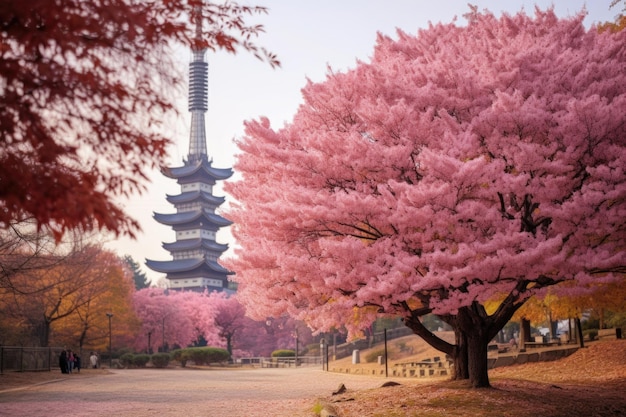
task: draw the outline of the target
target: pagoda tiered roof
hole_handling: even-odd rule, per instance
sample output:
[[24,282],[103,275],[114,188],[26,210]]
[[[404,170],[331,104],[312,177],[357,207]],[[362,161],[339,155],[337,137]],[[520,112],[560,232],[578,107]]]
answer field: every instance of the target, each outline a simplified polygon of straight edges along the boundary
[[183,259],[164,261],[146,260],[146,265],[153,270],[159,272],[168,274],[175,273],[190,272],[190,271],[207,269],[213,272],[220,274],[232,275],[232,272],[224,268],[216,262],[203,258],[186,258],[188,259]]
[[[193,59],[189,67],[189,110],[191,114],[191,126],[189,140],[189,151],[181,167],[162,167],[161,171],[164,176],[176,180],[181,187],[181,194],[166,196],[167,201],[175,206],[176,212],[171,214],[153,213],[154,220],[162,224],[171,226],[176,233],[176,241],[169,243],[163,243],[163,247],[176,259],[164,261],[146,260],[146,265],[154,271],[167,274],[166,279],[170,281],[170,288],[200,290],[207,287],[228,292],[228,275],[234,274],[219,265],[216,259],[228,249],[228,245],[217,243],[215,237],[220,228],[230,226],[232,222],[214,212],[225,201],[225,197],[217,197],[212,194],[213,188],[219,181],[229,179],[233,174],[232,168],[214,168],[207,153],[205,123],[205,113],[208,109],[208,64],[205,60],[206,48],[192,48]],[[198,46],[202,44],[202,6],[198,5],[196,17],[196,38]],[[192,258],[181,258],[185,256],[196,256]]]
[[159,223],[172,226],[183,225],[189,223],[194,223],[204,219],[209,223],[219,228],[220,227],[230,226],[232,222],[225,218],[206,209],[197,209],[197,210],[173,213],[168,214],[154,213],[154,219]]
[[221,244],[214,241],[199,238],[195,238],[191,239],[179,240],[174,242],[168,243],[163,243],[163,248],[170,252],[175,251],[192,250],[196,249],[203,248],[218,252],[225,252],[228,248],[228,244]]
[[211,166],[211,162],[206,158],[202,158],[195,161],[187,161],[182,167],[166,167],[162,168],[162,173],[167,177],[179,180],[189,177],[201,176],[204,177],[207,175],[215,180],[224,180],[230,178],[233,174],[232,168],[215,168]]
[[217,206],[221,205],[225,201],[225,197],[220,197],[214,196],[207,192],[199,190],[185,192],[177,195],[166,195],[167,201],[175,205],[180,204],[191,202],[199,200],[203,200],[213,204]]

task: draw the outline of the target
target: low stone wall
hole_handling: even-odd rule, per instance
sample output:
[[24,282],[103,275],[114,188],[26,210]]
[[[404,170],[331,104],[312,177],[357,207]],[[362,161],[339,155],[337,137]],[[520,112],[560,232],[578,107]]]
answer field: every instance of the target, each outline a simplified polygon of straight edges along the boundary
[[528,363],[533,362],[545,362],[557,360],[570,355],[577,351],[579,347],[566,347],[564,348],[547,350],[535,352],[522,352],[517,354],[507,355],[502,355],[495,358],[488,358],[488,365],[489,369],[504,366],[508,366]]
[[[453,362],[446,356],[442,361],[442,357],[436,357],[430,360],[410,362],[397,363],[389,367],[388,372],[388,376],[407,378],[426,378],[443,377],[452,375]],[[491,369],[499,367],[536,362],[543,362],[554,361],[568,356],[580,349],[576,346],[554,349],[501,355],[488,359],[488,368]],[[332,363],[329,371],[340,373],[380,376],[385,376],[385,370],[384,366],[377,366],[374,364],[366,364],[362,366],[354,367],[332,367]]]
[[[389,367],[387,370],[389,376],[408,378],[425,378],[442,377],[451,375],[452,360],[451,362],[447,356],[443,361],[440,357],[436,357],[422,361],[407,362],[397,363]],[[342,368],[343,367],[330,367],[331,372],[378,376],[385,376],[385,370],[384,365],[369,364],[356,367],[355,366]]]
[[416,378],[439,377],[451,375],[451,368],[453,363],[446,356],[446,359],[442,361],[440,357],[436,357],[431,360],[416,362],[409,362],[394,364],[392,371],[392,376],[403,377]]
[[334,367],[330,367],[330,372],[339,373],[351,374],[358,375],[385,376],[385,371],[384,366],[381,368],[371,368],[367,367],[359,368],[348,368]]

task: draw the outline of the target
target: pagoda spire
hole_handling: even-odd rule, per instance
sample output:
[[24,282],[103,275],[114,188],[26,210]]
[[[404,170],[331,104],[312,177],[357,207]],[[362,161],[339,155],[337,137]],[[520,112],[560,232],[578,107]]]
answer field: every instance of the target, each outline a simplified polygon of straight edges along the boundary
[[191,124],[189,146],[189,150],[187,160],[191,163],[193,163],[207,158],[206,129],[205,131],[205,114],[208,109],[208,64],[205,60],[206,48],[202,46],[202,26],[203,22],[202,11],[202,5],[195,7],[195,20],[196,24],[195,45],[192,49],[192,60],[189,67],[189,110],[191,113]]
[[180,194],[167,196],[167,201],[175,206],[175,213],[154,213],[154,218],[157,222],[171,227],[175,233],[175,241],[163,243],[163,248],[171,253],[172,259],[163,261],[146,259],[146,266],[157,272],[164,273],[170,289],[200,291],[235,291],[228,277],[234,273],[219,265],[219,257],[228,249],[228,245],[216,242],[218,230],[233,224],[215,211],[225,202],[225,197],[218,197],[213,194],[215,186],[233,175],[232,168],[216,168],[208,158],[205,128],[205,114],[208,109],[208,64],[205,60],[206,44],[203,40],[202,29],[202,9],[201,5],[194,7],[192,18],[195,23],[195,37],[190,65],[189,98],[189,109],[191,113],[191,123],[189,153],[182,166],[174,167],[163,167],[162,172],[166,177],[176,180],[180,187]]

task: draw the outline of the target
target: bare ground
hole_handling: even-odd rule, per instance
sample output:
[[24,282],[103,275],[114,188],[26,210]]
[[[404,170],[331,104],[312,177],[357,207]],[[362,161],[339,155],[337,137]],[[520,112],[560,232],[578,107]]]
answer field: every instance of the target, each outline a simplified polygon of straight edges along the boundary
[[0,391],[19,389],[28,386],[47,383],[58,380],[69,379],[77,379],[107,374],[110,372],[105,369],[83,369],[80,373],[74,372],[71,374],[62,374],[58,369],[50,371],[26,372],[7,372],[0,375]]
[[[609,417],[626,416],[626,340],[613,340],[594,343],[566,358],[552,362],[532,363],[494,369],[489,373],[493,389],[470,389],[465,382],[441,380],[418,380],[398,378],[379,378],[381,384],[392,381],[401,385],[364,390],[351,390],[348,385],[346,393],[311,399],[311,409],[319,411],[322,405],[326,405],[340,417],[486,416],[553,417],[586,416]],[[6,373],[0,376],[0,391],[8,390],[59,379],[92,377],[109,371],[100,369],[85,369],[79,374],[64,375],[57,371],[45,372]]]
[[499,368],[489,371],[492,389],[472,389],[463,381],[440,381],[430,384],[404,379],[396,379],[401,385],[358,391],[349,390],[343,394],[319,399],[321,404],[327,404],[341,417],[457,416],[517,416],[521,417],[532,416],[557,417],[576,416],[626,416],[626,339],[594,343],[566,358],[552,362],[533,363]]

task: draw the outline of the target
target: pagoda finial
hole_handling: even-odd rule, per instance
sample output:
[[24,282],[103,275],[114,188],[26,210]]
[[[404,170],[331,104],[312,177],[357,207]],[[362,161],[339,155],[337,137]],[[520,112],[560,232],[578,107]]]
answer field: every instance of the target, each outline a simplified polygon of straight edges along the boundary
[[198,42],[202,41],[202,29],[203,23],[202,6],[201,4],[197,6],[195,6],[195,19],[196,27],[195,40]]
[[202,30],[203,21],[202,10],[202,5],[199,5],[194,8],[194,16],[196,25],[195,34],[196,46],[192,48],[193,58],[189,70],[189,110],[191,113],[191,123],[188,161],[192,163],[207,158],[206,132],[205,127],[205,119],[204,115],[208,109],[208,64],[205,60],[206,48],[201,46],[203,37]]

